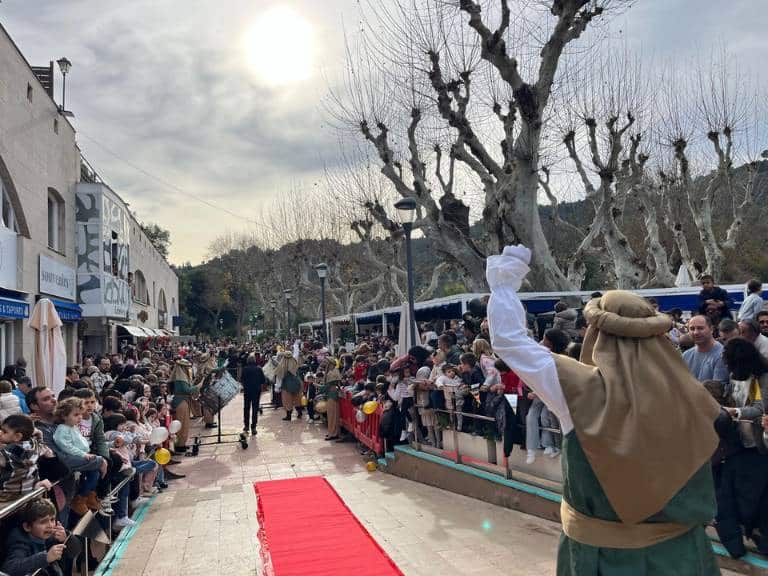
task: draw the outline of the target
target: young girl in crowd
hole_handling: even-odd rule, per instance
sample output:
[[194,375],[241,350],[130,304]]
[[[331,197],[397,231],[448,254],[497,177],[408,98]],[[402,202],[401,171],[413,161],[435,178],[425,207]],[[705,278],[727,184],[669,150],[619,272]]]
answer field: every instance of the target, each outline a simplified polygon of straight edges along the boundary
[[102,457],[88,452],[90,448],[88,441],[82,436],[79,427],[83,411],[83,401],[79,398],[71,397],[59,402],[53,414],[58,425],[53,436],[53,440],[60,451],[68,455],[75,463],[72,469],[81,473],[80,486],[77,495],[71,503],[71,509],[82,516],[88,509],[96,510],[101,507],[95,492],[99,479],[107,474],[107,462]]

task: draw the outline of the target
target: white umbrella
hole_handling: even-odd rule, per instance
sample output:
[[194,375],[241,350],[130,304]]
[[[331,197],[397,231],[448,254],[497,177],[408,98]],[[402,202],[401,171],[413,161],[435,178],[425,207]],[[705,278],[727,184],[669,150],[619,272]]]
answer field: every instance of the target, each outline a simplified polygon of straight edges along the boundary
[[[406,354],[411,347],[420,344],[420,337],[417,324],[416,325],[415,319],[410,319],[409,307],[407,302],[402,304],[401,309],[397,352],[398,356]],[[409,328],[409,321],[413,323],[414,327],[414,332],[418,342],[411,342],[411,332]]]
[[691,278],[687,268],[684,264],[680,266],[676,277],[675,284],[678,287],[690,287],[692,284]]
[[33,310],[28,324],[35,332],[33,371],[34,385],[39,386],[45,386],[51,389],[56,395],[65,388],[66,366],[67,360],[65,346],[61,330],[62,322],[53,304],[49,299],[43,298],[38,301]]

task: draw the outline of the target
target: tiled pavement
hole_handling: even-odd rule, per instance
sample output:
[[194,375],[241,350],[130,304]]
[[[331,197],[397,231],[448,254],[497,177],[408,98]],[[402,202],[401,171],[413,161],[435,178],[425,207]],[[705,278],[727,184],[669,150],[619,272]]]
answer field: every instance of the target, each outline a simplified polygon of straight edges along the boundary
[[[252,485],[254,481],[324,474],[364,525],[407,576],[446,574],[455,575],[553,575],[559,525],[379,472],[365,472],[365,462],[352,443],[337,444],[324,442],[325,427],[305,422],[282,422],[280,413],[265,409],[257,436],[246,451],[237,444],[204,447],[197,458],[188,458],[175,468],[187,474],[186,479],[173,482],[173,488],[156,498],[112,572],[116,576],[145,576],[206,575],[239,576],[261,574],[257,539],[256,502]],[[237,431],[241,406],[240,397],[224,410],[224,427]],[[343,534],[338,541],[343,547]]]

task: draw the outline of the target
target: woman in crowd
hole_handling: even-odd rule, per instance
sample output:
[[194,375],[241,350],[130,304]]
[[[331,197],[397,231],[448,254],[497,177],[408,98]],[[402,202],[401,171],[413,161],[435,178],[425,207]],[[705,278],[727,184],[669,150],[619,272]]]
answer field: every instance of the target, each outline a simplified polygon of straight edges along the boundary
[[721,438],[726,444],[725,449],[718,452],[718,457],[713,468],[717,502],[716,530],[721,541],[732,556],[737,558],[746,554],[743,535],[753,539],[762,553],[768,553],[768,501],[766,492],[768,488],[768,457],[763,453],[761,420],[763,415],[767,413],[768,391],[768,365],[752,343],[742,338],[733,338],[726,343],[723,358],[735,384],[731,397],[735,406],[722,409],[716,428]]

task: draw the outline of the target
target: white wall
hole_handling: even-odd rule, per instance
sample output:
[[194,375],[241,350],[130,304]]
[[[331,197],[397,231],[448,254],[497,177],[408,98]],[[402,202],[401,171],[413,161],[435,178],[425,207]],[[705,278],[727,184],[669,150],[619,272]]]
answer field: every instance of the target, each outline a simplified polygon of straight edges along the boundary
[[[141,299],[137,293],[133,303],[132,324],[153,328],[164,328],[178,333],[178,329],[174,330],[172,326],[172,317],[178,315],[178,278],[165,259],[157,252],[141,229],[138,221],[132,218],[130,222],[130,269],[134,276],[134,287],[137,283],[136,272],[140,270],[146,281],[146,286],[149,292],[149,304],[145,305],[135,301]],[[165,326],[160,326],[158,320],[161,289],[165,293],[167,312],[167,319]],[[142,322],[136,318],[137,314],[143,310],[147,312],[148,318],[146,322]]]
[[[42,253],[72,268],[76,266],[74,187],[79,179],[79,152],[75,140],[75,131],[42,87],[4,29],[0,25],[0,157],[7,170],[5,186],[14,189],[19,204],[15,207],[22,229],[18,257],[17,289],[33,294],[38,294],[39,266],[39,254]],[[65,212],[64,246],[61,253],[48,249],[47,204],[49,187],[55,189],[64,200]],[[17,321],[15,329],[16,356],[22,354],[30,361],[32,356],[33,335],[26,322]],[[27,85],[32,87],[32,102],[27,99]],[[68,351],[70,358],[74,358],[75,350],[73,344]],[[54,132],[54,121],[58,121],[58,134]],[[30,296],[30,306],[34,305],[34,296]],[[68,330],[74,330],[74,325],[69,325]],[[69,342],[76,340],[70,336]]]

